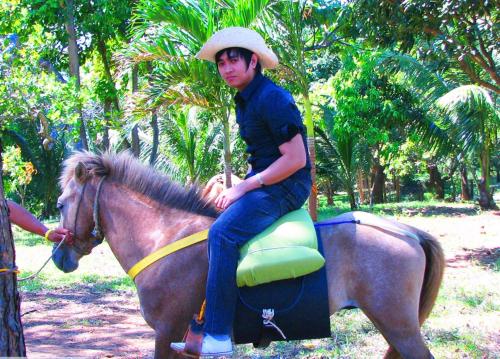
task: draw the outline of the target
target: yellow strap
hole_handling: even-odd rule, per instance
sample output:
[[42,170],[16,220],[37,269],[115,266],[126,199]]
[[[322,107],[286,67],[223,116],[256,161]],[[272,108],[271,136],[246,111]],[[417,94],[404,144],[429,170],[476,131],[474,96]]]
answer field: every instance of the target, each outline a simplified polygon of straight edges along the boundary
[[0,268],[0,273],[13,272],[11,273],[19,274],[20,272],[19,270],[15,269],[4,268]]
[[141,260],[129,269],[128,274],[132,280],[143,270],[153,263],[164,257],[168,256],[170,254],[199,242],[206,240],[208,237],[208,228],[207,230],[201,231],[179,240],[159,249]]

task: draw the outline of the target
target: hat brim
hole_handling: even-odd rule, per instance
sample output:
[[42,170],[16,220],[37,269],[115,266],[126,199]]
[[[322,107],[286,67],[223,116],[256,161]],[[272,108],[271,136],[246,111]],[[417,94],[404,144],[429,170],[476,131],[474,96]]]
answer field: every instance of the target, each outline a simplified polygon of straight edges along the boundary
[[227,28],[216,33],[208,40],[197,54],[196,58],[213,62],[215,62],[215,55],[220,51],[224,49],[238,47],[248,49],[257,55],[262,68],[266,68],[271,69],[276,67],[279,62],[277,57],[272,50],[265,45],[264,41],[260,35],[254,31],[246,28],[233,27],[231,28]]

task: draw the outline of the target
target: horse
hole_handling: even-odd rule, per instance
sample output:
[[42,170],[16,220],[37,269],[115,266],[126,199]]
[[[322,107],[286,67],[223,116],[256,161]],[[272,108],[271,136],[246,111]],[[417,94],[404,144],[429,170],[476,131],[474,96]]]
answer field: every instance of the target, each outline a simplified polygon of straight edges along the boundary
[[[129,154],[77,152],[64,161],[60,182],[62,193],[58,200],[62,226],[71,230],[74,237],[73,244],[64,244],[52,255],[56,266],[64,272],[77,270],[79,258],[90,253],[96,244],[95,229],[99,227],[120,264],[126,272],[136,263],[159,248],[189,235],[209,228],[218,215],[215,209],[203,199],[198,186],[182,187],[149,167],[143,165]],[[354,211],[335,217],[339,221],[358,221],[362,224],[351,223],[319,227],[324,252],[328,292],[328,304],[330,316],[341,308],[352,307],[360,308],[382,334],[389,345],[385,358],[433,358],[422,337],[420,327],[429,315],[436,299],[443,276],[444,256],[440,245],[431,235],[418,229],[364,212]],[[169,342],[181,341],[189,322],[203,302],[208,268],[207,242],[203,241],[173,253],[143,270],[135,279],[142,316],[155,332],[155,358],[169,358],[177,356],[169,347]]]

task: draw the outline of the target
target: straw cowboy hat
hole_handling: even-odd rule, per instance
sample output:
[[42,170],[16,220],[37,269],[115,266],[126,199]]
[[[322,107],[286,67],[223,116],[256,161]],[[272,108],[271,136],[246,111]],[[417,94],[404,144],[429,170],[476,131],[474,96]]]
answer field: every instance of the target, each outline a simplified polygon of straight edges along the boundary
[[262,67],[271,69],[276,67],[278,64],[278,59],[271,49],[267,47],[262,37],[258,33],[253,30],[241,27],[229,27],[215,33],[203,46],[196,56],[199,59],[215,62],[215,56],[218,51],[228,48],[237,47],[248,49],[257,55],[260,63]]

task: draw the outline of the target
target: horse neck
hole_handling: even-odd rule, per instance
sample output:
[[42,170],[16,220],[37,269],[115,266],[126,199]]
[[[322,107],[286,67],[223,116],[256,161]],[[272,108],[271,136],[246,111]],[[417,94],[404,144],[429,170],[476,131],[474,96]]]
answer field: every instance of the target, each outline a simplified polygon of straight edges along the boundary
[[125,271],[129,270],[133,265],[143,258],[169,243],[173,242],[190,234],[209,228],[214,219],[194,213],[179,210],[159,204],[155,201],[141,194],[137,193],[118,184],[108,183],[103,189],[100,201],[101,206],[99,215],[101,219],[103,232],[114,254]]

